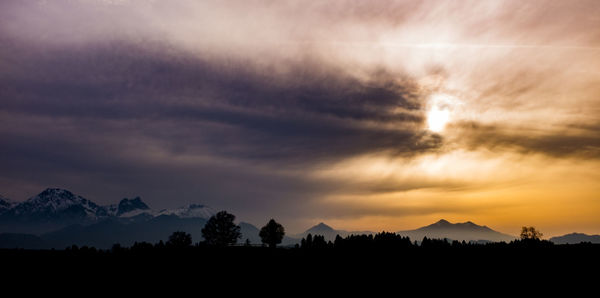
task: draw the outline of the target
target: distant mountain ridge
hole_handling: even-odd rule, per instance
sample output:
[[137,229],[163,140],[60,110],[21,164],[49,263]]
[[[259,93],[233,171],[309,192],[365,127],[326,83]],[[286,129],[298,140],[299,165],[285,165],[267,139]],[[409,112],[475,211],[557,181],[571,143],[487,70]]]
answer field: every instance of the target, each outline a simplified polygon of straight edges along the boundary
[[600,244],[600,235],[589,235],[582,233],[570,233],[572,234],[567,234],[560,236],[550,238],[549,241],[550,241],[556,244],[578,244],[584,242],[586,242]]
[[[516,237],[495,231],[486,226],[481,226],[469,221],[462,223],[451,223],[446,220],[442,219],[437,222],[414,230],[398,231],[397,234],[410,237],[411,240],[421,241],[425,237],[439,239],[459,240],[484,242],[509,242],[517,238]],[[371,231],[355,231],[337,230],[322,222],[295,236],[299,238],[305,238],[308,234],[324,236],[327,241],[333,241],[337,235],[344,237],[349,235],[372,234],[377,234]]]
[[469,221],[462,223],[451,223],[446,220],[442,219],[435,223],[413,230],[398,231],[397,234],[410,237],[411,239],[420,241],[425,237],[430,238],[456,240],[460,241],[497,242],[509,242],[517,238],[516,237],[495,231],[485,225],[481,226]]

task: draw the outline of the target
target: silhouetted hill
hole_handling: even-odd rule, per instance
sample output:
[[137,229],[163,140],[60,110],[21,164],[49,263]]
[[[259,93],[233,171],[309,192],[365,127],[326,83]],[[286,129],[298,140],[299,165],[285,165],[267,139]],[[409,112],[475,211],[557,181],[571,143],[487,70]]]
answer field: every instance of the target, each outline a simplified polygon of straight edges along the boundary
[[402,231],[398,231],[397,234],[410,237],[413,240],[421,241],[425,237],[438,239],[442,239],[446,238],[451,240],[485,242],[485,241],[496,242],[508,242],[516,239],[516,237],[495,231],[486,226],[481,226],[471,222],[457,223],[453,224],[443,219],[430,225],[413,230]]
[[572,234],[568,234],[561,236],[553,237],[548,240],[556,244],[576,244],[584,242],[595,243],[600,244],[600,235],[589,235],[582,233],[570,233]]
[[348,233],[346,231],[338,230],[336,230],[322,222],[308,229],[304,232],[300,234],[296,235],[296,237],[300,239],[302,238],[306,238],[308,234],[315,235],[320,235],[324,236],[326,240],[331,241],[333,241],[338,234],[344,236]]
[[252,244],[262,244],[261,240],[259,236],[259,229],[255,226],[251,224],[244,222],[240,222],[239,225],[241,229],[242,237],[239,241],[239,242],[243,243],[247,240],[246,239],[250,240],[251,245]]
[[361,235],[366,234],[364,235],[376,234],[371,231],[355,231],[337,230],[322,222],[308,229],[304,232],[298,235],[294,236],[299,239],[304,238],[309,234],[314,235],[323,235],[326,241],[334,241],[335,237],[338,235],[345,237],[352,234],[357,235]]

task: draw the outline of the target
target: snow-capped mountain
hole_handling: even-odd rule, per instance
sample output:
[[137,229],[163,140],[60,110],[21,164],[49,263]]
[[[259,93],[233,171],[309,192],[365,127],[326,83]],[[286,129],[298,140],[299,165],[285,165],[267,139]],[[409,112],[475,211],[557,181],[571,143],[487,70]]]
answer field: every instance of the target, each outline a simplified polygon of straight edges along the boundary
[[164,209],[158,212],[157,215],[173,215],[177,216],[181,218],[203,218],[207,219],[216,213],[213,209],[204,205],[193,204],[175,209]]
[[46,221],[56,219],[69,219],[92,220],[107,216],[106,210],[93,202],[82,197],[74,194],[67,190],[55,188],[48,188],[39,194],[23,202],[16,205],[8,210],[5,215],[25,219],[40,221]]
[[71,225],[79,225],[84,226],[100,222],[108,219],[121,220],[128,222],[141,220],[143,221],[165,215],[186,219],[192,219],[196,218],[207,219],[215,213],[210,207],[195,204],[174,209],[165,209],[158,211],[153,210],[138,197],[132,199],[124,198],[117,204],[102,206],[64,189],[54,188],[48,188],[37,195],[23,202],[17,204],[5,198],[0,198],[0,232],[43,233],[53,231]]

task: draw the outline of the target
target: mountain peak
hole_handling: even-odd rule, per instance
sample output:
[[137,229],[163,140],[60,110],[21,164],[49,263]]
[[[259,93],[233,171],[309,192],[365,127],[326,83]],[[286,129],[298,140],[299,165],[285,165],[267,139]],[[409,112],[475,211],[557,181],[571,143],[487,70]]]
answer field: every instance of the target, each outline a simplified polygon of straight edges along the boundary
[[319,228],[332,229],[334,228],[332,228],[326,224],[322,222],[320,222],[320,223],[315,226],[315,227]]
[[30,198],[24,203],[37,204],[49,204],[48,206],[56,209],[60,209],[69,206],[78,202],[86,202],[87,200],[79,196],[75,195],[71,192],[65,189],[55,188],[47,188],[34,197]]
[[43,191],[42,192],[42,193],[46,192],[51,193],[61,193],[65,192],[70,193],[70,191],[65,189],[59,188],[48,187]]
[[320,223],[312,227],[305,232],[310,233],[321,232],[319,233],[325,232],[329,232],[336,231],[331,227],[322,222],[320,222]]
[[136,197],[132,199],[125,198],[120,201],[118,207],[117,216],[133,211],[138,210],[149,210],[150,208],[143,202],[139,196]]
[[104,209],[93,202],[88,200],[65,189],[57,188],[47,188],[35,196],[25,201],[15,205],[3,214],[9,218],[19,218],[23,220],[42,223],[47,222],[59,222],[67,224],[75,222],[84,222],[96,219],[105,213]]
[[482,227],[470,221],[468,221],[461,224],[461,225],[469,227]]
[[444,219],[440,219],[440,220],[433,224],[435,225],[444,226],[449,225],[453,225],[450,222]]
[[71,198],[75,196],[73,193],[68,190],[59,188],[47,188],[40,193],[35,197],[60,197]]

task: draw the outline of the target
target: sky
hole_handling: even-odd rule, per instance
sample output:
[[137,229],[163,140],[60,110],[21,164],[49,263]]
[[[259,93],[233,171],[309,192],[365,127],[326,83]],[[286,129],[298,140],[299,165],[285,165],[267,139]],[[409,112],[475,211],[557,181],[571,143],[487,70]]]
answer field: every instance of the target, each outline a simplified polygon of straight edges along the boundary
[[100,204],[114,203],[124,197],[139,196],[156,210],[197,203],[232,212],[240,220],[262,225],[273,217],[294,234],[322,221],[338,229],[386,231],[413,229],[443,218],[452,222],[472,221],[515,236],[523,225],[538,227],[547,237],[573,232],[600,234],[600,1],[554,1],[191,1],[9,0],[0,2],[0,195],[23,202],[48,187],[63,187]]

